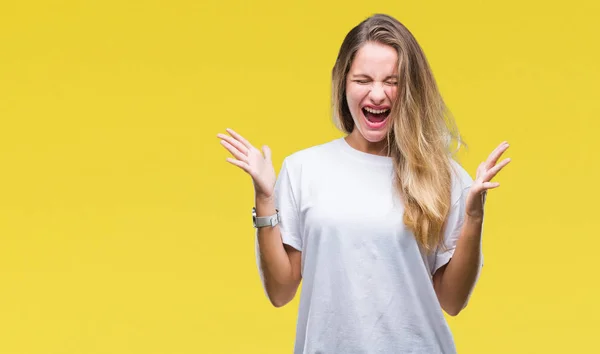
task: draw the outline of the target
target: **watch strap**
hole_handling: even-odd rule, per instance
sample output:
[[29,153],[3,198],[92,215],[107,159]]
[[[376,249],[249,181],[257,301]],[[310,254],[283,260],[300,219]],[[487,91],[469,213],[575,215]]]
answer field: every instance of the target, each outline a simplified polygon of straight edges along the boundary
[[264,216],[260,217],[256,216],[256,208],[254,207],[252,211],[253,215],[253,223],[255,228],[260,228],[269,226],[272,227],[276,226],[281,220],[279,212],[277,209],[275,214],[268,216]]

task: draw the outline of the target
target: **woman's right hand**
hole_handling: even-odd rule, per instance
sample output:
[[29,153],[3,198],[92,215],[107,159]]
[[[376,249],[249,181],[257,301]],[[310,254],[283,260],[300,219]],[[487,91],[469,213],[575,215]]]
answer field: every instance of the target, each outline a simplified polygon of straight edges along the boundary
[[251,176],[254,186],[257,199],[269,199],[273,198],[276,176],[271,157],[271,152],[268,146],[263,146],[261,152],[240,135],[231,129],[225,129],[230,135],[218,133],[217,137],[221,139],[221,143],[233,156],[233,158],[229,157],[227,161],[243,170]]

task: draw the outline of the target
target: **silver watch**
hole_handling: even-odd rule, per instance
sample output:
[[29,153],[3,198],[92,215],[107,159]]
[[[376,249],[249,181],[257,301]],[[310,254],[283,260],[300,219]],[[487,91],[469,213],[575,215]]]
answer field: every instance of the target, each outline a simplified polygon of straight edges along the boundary
[[276,226],[281,220],[280,215],[278,210],[276,208],[276,212],[274,215],[261,217],[257,217],[256,212],[256,207],[253,207],[252,212],[253,224],[254,228],[260,228],[269,226],[272,227]]

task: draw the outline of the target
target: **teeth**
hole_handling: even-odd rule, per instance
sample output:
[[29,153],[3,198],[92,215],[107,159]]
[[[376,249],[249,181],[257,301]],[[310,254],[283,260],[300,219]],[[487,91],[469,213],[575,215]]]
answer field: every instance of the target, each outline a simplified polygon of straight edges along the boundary
[[368,107],[365,107],[365,109],[366,111],[374,114],[379,114],[384,113],[386,112],[390,110],[388,109],[378,110],[372,109]]

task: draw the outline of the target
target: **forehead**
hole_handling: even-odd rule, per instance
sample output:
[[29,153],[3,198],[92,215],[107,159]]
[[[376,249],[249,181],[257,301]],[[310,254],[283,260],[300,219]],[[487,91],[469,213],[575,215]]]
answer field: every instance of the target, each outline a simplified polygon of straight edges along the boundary
[[368,42],[359,48],[351,65],[350,72],[354,74],[379,75],[391,75],[397,73],[398,56],[396,51],[397,50],[390,46],[373,42]]

